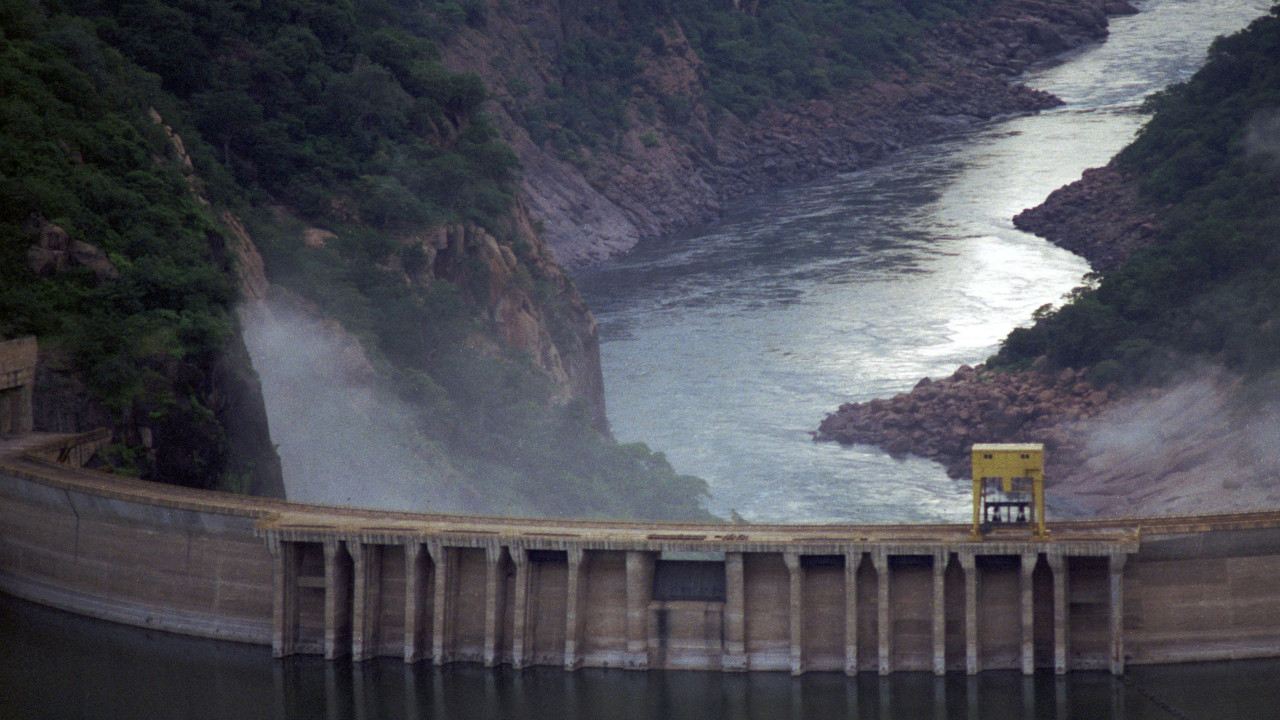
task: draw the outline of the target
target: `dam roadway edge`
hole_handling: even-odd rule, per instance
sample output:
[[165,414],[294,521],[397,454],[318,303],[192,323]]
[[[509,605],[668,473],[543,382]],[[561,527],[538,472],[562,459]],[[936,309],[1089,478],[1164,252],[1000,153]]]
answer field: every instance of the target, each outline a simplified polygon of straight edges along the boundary
[[190,489],[115,476],[68,465],[100,439],[90,436],[32,437],[0,454],[0,591],[79,614],[164,631],[270,646],[276,656],[309,653],[361,661],[383,655],[430,662],[706,670],[975,673],[990,669],[1123,672],[1125,665],[1280,656],[1280,512],[1051,522],[1047,541],[1004,530],[974,542],[966,525],[820,525],[694,524],[437,515],[330,507]]

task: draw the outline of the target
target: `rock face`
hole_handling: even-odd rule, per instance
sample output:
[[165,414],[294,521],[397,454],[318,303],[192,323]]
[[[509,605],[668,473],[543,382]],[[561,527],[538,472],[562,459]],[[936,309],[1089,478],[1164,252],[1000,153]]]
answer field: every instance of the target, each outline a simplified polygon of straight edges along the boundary
[[35,378],[34,421],[36,430],[75,433],[109,426],[114,432],[116,441],[144,451],[146,476],[159,481],[198,487],[229,489],[256,495],[285,497],[281,467],[270,437],[261,389],[239,333],[232,336],[220,353],[208,358],[152,358],[144,361],[173,391],[189,393],[160,408],[142,400],[115,412],[95,399],[70,361],[55,352],[42,351]]
[[[535,143],[526,128],[526,113],[560,83],[554,66],[570,37],[605,37],[628,29],[614,3],[504,3],[493,0],[483,29],[464,32],[444,48],[445,63],[453,70],[479,72],[494,97],[488,107],[505,140],[515,148],[523,167],[522,183],[533,217],[542,223],[555,259],[570,266],[594,262],[630,248],[639,238],[658,235],[715,215],[727,200],[771,186],[861,167],[892,151],[1003,114],[1033,111],[1057,104],[1051,96],[1016,84],[1014,77],[1036,61],[1106,35],[1107,13],[1135,12],[1127,3],[1110,0],[1005,0],[962,22],[952,22],[920,40],[920,73],[884,70],[883,78],[833,93],[830,98],[767,110],[748,122],[713,110],[708,93],[710,75],[677,22],[673,21],[634,58],[640,71],[625,103],[626,129],[610,149],[603,146],[573,161]],[[618,22],[599,22],[601,14]]]
[[1196,367],[1182,382],[1111,407],[1085,426],[1078,461],[1053,492],[1077,506],[1109,515],[1174,514],[1260,510],[1280,506],[1280,460],[1273,441],[1280,431],[1280,391],[1276,376],[1243,378],[1213,367]]
[[26,224],[26,230],[36,237],[27,252],[28,267],[37,274],[48,277],[58,276],[77,268],[85,268],[93,274],[96,284],[100,285],[118,277],[120,272],[101,249],[83,240],[72,240],[63,228],[37,215],[33,215]]
[[1115,270],[1132,253],[1153,243],[1163,227],[1156,210],[1140,198],[1135,180],[1112,163],[1105,167],[1086,170],[1081,179],[1055,191],[1039,206],[1024,211],[1013,218],[1013,224],[1019,229],[1036,234],[1083,257],[1098,271]]
[[1068,368],[1056,372],[1043,367],[1020,373],[998,373],[979,367],[962,366],[950,377],[936,381],[924,378],[909,392],[891,398],[843,405],[823,421],[814,439],[876,445],[893,454],[917,454],[941,462],[952,477],[968,476],[970,446],[976,442],[1036,442],[1046,444],[1047,477],[1062,477],[1078,453],[1080,441],[1079,425],[1108,407],[1117,397],[1114,391],[1095,389],[1081,374]]
[[425,261],[413,269],[404,268],[395,257],[389,269],[402,273],[405,281],[425,285],[439,278],[467,290],[496,329],[502,346],[527,353],[537,367],[544,371],[557,388],[555,401],[586,400],[596,429],[608,433],[596,322],[564,270],[555,262],[539,236],[524,201],[517,199],[511,209],[512,231],[522,256],[488,231],[473,224],[438,227],[401,239],[404,243],[418,246]]
[[[36,429],[72,433],[110,426],[118,441],[146,454],[142,464],[148,477],[165,482],[202,487],[219,487],[259,495],[285,497],[280,461],[272,444],[260,385],[237,326],[222,348],[205,356],[174,357],[160,353],[134,360],[151,372],[146,397],[171,397],[166,403],[138,400],[128,407],[111,409],[95,399],[71,359],[43,348],[36,374],[33,411]],[[26,224],[34,240],[27,254],[28,268],[39,275],[56,276],[82,267],[92,273],[97,286],[112,282],[121,275],[104,251],[86,241],[71,239],[63,228],[35,215]],[[260,256],[238,219],[225,211],[219,218],[228,232],[207,234],[208,259],[229,275],[235,275],[246,298],[262,294],[267,286]],[[176,162],[198,202],[207,207],[208,203],[198,192],[199,183],[180,137],[151,109],[149,117],[166,131],[168,157],[155,156],[156,163]]]

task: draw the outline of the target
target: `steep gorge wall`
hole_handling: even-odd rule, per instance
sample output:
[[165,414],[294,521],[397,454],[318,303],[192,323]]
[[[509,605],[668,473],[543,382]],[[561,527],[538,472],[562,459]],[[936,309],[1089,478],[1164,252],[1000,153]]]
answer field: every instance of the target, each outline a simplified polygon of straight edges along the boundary
[[[494,324],[505,347],[526,353],[557,386],[556,401],[563,402],[574,399],[584,399],[590,408],[593,424],[604,433],[607,429],[596,322],[565,271],[553,260],[532,219],[523,199],[516,199],[511,211],[516,245],[522,249],[521,257],[483,228],[473,225],[436,228],[417,239],[429,260],[420,277],[410,281],[429,282],[434,277],[465,287],[483,287],[478,299],[487,318]],[[466,258],[477,258],[479,263],[468,265]]]
[[639,238],[654,236],[715,215],[727,200],[774,185],[862,167],[889,152],[1003,114],[1032,111],[1056,104],[1055,98],[1017,84],[1015,77],[1032,63],[1106,36],[1107,14],[1134,12],[1127,3],[1114,0],[1017,0],[995,3],[969,18],[951,21],[916,41],[917,70],[910,72],[888,66],[875,69],[876,79],[833,90],[827,98],[773,107],[745,120],[715,106],[709,94],[711,75],[676,19],[671,19],[634,58],[639,70],[624,99],[625,125],[613,142],[568,158],[548,145],[539,146],[530,136],[528,110],[561,88],[556,63],[571,37],[612,38],[629,30],[616,4],[581,6],[571,2],[507,3],[492,1],[483,28],[464,31],[444,47],[445,61],[452,69],[478,72],[493,96],[487,106],[507,142],[518,152],[523,168],[521,185],[557,259],[568,266],[592,263],[630,248]]

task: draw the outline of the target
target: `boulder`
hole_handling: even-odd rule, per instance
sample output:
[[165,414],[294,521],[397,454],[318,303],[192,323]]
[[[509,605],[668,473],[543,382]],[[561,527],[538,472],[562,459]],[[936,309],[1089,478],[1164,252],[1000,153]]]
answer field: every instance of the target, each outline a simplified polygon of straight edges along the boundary
[[72,240],[63,228],[38,215],[32,215],[26,225],[27,230],[36,236],[35,242],[28,248],[27,255],[28,266],[31,271],[45,277],[55,277],[76,268],[86,268],[91,271],[98,286],[119,277],[119,271],[102,249],[82,240]]

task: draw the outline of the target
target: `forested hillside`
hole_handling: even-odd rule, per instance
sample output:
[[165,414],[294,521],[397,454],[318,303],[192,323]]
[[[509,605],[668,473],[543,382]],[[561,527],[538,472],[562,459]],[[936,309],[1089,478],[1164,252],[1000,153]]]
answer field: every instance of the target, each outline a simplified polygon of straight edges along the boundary
[[[266,439],[262,405],[237,338],[231,306],[236,296],[223,237],[188,185],[193,180],[153,107],[160,94],[157,80],[99,41],[90,22],[64,17],[48,19],[43,9],[29,2],[7,1],[0,16],[0,276],[0,336],[38,334],[43,349],[37,410],[43,429],[82,430],[100,423],[118,428],[121,442],[111,449],[110,462],[122,470],[160,475],[177,483],[281,494],[278,462]],[[232,414],[239,416],[237,428],[229,429]]]
[[[490,511],[665,517],[700,517],[701,480],[675,475],[659,453],[613,442],[604,427],[593,322],[566,276],[550,260],[514,193],[514,156],[478,110],[487,93],[477,76],[446,71],[438,62],[437,41],[484,19],[479,5],[377,2],[122,2],[5,0],[0,6],[0,183],[5,201],[0,211],[0,336],[39,335],[43,350],[38,412],[48,429],[75,430],[106,423],[120,439],[101,460],[117,471],[195,486],[266,492],[254,475],[275,462],[263,425],[249,430],[243,401],[231,399],[223,374],[245,381],[262,413],[232,307],[243,295],[244,243],[257,241],[275,293],[358,341],[374,372],[377,391],[413,409],[423,466],[463,487],[453,495],[493,501]],[[377,408],[353,408],[350,424]]]

